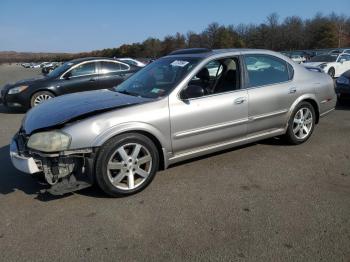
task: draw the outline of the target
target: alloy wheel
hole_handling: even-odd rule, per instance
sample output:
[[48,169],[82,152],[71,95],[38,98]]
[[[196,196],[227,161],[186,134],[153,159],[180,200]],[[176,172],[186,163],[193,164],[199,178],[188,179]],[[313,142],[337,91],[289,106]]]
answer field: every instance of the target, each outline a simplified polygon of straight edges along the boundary
[[137,143],[130,143],[121,146],[113,153],[107,165],[107,174],[110,181],[115,187],[121,190],[132,190],[137,188],[143,184],[151,173],[152,167],[152,157],[150,153],[146,147]]
[[312,113],[310,109],[306,107],[303,107],[298,110],[294,117],[293,124],[293,132],[296,138],[301,139],[301,140],[306,138],[310,133],[312,129],[313,121],[313,117]]
[[36,98],[35,96],[34,102],[34,106],[36,106],[52,98],[53,98],[53,97],[47,94],[42,94],[38,95]]

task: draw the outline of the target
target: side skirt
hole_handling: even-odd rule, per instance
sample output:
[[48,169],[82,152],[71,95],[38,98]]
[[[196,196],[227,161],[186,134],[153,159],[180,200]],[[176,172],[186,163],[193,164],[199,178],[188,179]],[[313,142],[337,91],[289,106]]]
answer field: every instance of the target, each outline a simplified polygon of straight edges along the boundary
[[258,134],[237,139],[227,141],[223,143],[216,144],[208,146],[197,148],[193,150],[177,154],[169,158],[168,163],[169,165],[186,160],[197,157],[216,152],[234,147],[254,142],[272,137],[282,135],[286,133],[286,129],[282,128],[280,129],[276,129],[266,132]]

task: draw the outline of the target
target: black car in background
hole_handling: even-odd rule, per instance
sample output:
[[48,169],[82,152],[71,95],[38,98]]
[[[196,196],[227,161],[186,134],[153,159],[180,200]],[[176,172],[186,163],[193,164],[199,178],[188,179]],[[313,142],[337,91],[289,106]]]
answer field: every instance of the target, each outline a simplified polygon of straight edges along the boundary
[[114,59],[102,58],[83,58],[70,61],[65,63],[48,74],[47,76],[34,79],[24,80],[18,82],[14,84],[7,84],[1,89],[0,100],[5,106],[12,107],[23,107],[28,108],[33,107],[43,102],[56,96],[77,92],[111,88],[119,84],[131,75],[140,69],[140,67],[130,65]]
[[348,98],[350,98],[350,70],[344,73],[339,77],[338,77],[336,81],[336,85],[335,90],[338,96],[339,101],[340,100],[347,97]]

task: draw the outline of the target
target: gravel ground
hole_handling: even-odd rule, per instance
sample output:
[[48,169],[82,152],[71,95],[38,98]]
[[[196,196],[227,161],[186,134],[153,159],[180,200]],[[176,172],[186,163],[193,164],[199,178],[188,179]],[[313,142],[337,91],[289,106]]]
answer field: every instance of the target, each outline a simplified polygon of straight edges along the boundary
[[[0,252],[2,261],[74,261],[78,260],[91,261],[101,260],[114,261],[261,261],[350,261],[350,103],[338,107],[336,111],[321,120],[310,140],[301,146],[287,146],[276,139],[272,139],[186,162],[159,173],[151,185],[141,193],[127,198],[111,199],[95,187],[60,198],[38,193],[42,187],[31,177],[16,171],[10,162],[8,154],[9,139],[19,128],[23,113],[0,108]],[[17,66],[0,66],[0,86],[6,82],[38,74],[38,70],[24,69]]]

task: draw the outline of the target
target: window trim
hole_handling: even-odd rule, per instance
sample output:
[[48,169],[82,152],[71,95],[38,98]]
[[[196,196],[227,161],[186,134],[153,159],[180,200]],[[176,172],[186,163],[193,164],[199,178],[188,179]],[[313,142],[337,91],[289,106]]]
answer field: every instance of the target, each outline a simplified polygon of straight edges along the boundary
[[[294,77],[294,73],[295,71],[293,66],[285,60],[276,56],[270,54],[254,53],[250,53],[248,54],[242,54],[242,61],[244,66],[245,82],[244,80],[245,85],[245,89],[252,89],[264,87],[268,86],[272,86],[286,83],[291,82],[293,81]],[[289,80],[280,82],[267,84],[254,86],[250,86],[250,81],[247,68],[244,57],[247,56],[253,56],[265,56],[274,58],[283,62],[285,65],[287,69],[288,73],[288,79]],[[290,65],[293,69],[293,76],[291,77],[288,65]]]
[[88,74],[76,76],[72,76],[71,78],[74,78],[84,76],[94,75],[98,75],[100,74],[100,70],[99,63],[103,61],[110,62],[118,62],[127,66],[128,68],[127,70],[115,71],[118,72],[128,71],[132,68],[130,66],[126,64],[119,61],[115,61],[107,59],[98,59],[94,60],[90,60],[81,62],[75,65],[74,65],[68,69],[63,73],[61,75],[59,79],[64,79],[64,76],[76,67],[77,67],[83,64],[88,63],[95,63],[95,73],[93,74]]

